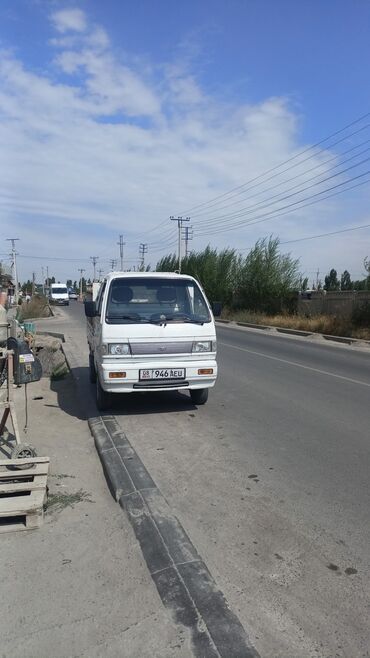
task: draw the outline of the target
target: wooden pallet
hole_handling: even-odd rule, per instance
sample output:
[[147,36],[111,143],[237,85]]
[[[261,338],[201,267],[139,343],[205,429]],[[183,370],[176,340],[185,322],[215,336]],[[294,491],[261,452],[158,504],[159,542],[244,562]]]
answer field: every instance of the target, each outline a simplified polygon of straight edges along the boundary
[[[33,458],[0,460],[0,533],[18,530],[27,530],[41,527],[43,520],[43,507],[46,499],[47,483],[47,478],[49,467],[49,457],[31,457]],[[15,467],[22,465],[23,469],[18,471]]]

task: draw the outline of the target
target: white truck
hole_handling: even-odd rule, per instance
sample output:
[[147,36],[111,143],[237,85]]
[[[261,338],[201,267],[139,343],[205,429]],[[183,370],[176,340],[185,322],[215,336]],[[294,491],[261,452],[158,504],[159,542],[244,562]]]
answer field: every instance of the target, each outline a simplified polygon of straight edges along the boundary
[[87,317],[87,338],[89,346],[89,363],[90,381],[96,384],[96,395],[98,410],[105,410],[110,407],[113,394],[124,393],[172,390],[189,390],[193,402],[198,405],[207,402],[208,389],[214,386],[217,376],[215,323],[210,305],[197,281],[190,276],[173,273],[151,273],[113,272],[102,282],[96,301],[85,301],[85,313]]
[[51,284],[49,294],[49,301],[51,304],[64,305],[69,305],[69,296],[68,289],[66,284],[59,283]]

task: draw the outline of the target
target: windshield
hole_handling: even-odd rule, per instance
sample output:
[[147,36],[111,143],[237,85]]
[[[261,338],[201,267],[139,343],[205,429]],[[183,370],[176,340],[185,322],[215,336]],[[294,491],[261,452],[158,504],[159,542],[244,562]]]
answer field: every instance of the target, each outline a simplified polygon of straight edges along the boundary
[[58,287],[56,288],[52,288],[51,293],[52,294],[67,294],[67,288],[65,287]]
[[184,323],[189,322],[202,324],[212,320],[204,297],[198,285],[193,281],[174,277],[170,279],[158,278],[133,278],[118,278],[113,280],[109,290],[106,313],[106,321],[112,323],[130,323],[149,322],[161,324],[172,322],[179,322]]

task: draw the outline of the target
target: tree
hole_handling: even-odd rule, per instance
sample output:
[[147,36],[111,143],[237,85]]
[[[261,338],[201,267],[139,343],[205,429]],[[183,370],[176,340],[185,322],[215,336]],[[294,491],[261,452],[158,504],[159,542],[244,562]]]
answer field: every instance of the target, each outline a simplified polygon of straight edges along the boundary
[[[281,309],[283,299],[288,304],[298,292],[300,279],[298,269],[298,261],[291,258],[289,254],[284,255],[279,253],[279,240],[271,238],[259,240],[254,247],[245,258],[237,254],[236,250],[228,248],[220,251],[209,246],[201,252],[193,252],[182,261],[182,272],[194,276],[202,285],[210,301],[220,301],[228,307],[246,308],[268,312]],[[162,258],[157,265],[157,271],[175,271],[178,267],[178,258],[173,254]]]
[[305,277],[303,280],[301,276],[300,283],[300,290],[302,291],[306,291],[308,287],[308,277]]
[[337,276],[337,272],[335,269],[331,269],[328,275],[325,276],[325,280],[324,289],[328,291],[334,291],[339,290],[340,286],[340,283]]
[[341,290],[352,290],[353,288],[353,283],[351,279],[350,273],[346,270],[342,273],[341,277],[341,281],[340,286]]
[[68,279],[66,283],[66,284],[68,288],[72,288],[72,279]]
[[292,299],[292,294],[299,289],[299,274],[298,270],[299,262],[288,254],[279,254],[279,239],[270,237],[258,241],[246,257],[242,267],[238,292],[239,303],[243,308],[270,313],[278,311]]

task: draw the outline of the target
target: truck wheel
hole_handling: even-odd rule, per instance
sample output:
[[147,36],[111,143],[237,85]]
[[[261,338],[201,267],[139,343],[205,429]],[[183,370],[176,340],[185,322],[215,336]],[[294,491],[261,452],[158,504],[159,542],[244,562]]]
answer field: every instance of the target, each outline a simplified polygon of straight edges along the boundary
[[89,354],[89,379],[91,383],[95,384],[97,380],[96,370],[95,369],[94,356],[93,354]]
[[196,405],[202,405],[206,403],[208,399],[208,388],[203,388],[205,389],[198,389],[190,390],[190,394],[192,402]]
[[99,411],[106,411],[111,405],[111,394],[103,390],[100,383],[98,375],[96,378],[96,399],[97,407]]

